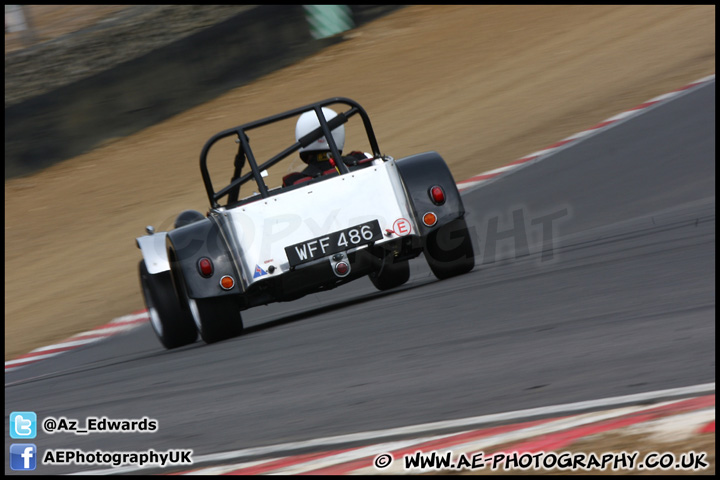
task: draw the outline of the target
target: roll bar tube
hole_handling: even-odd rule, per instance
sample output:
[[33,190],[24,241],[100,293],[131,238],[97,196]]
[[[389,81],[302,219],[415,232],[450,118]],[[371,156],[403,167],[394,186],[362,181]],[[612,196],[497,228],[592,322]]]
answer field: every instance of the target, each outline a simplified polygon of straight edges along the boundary
[[[355,114],[360,114],[374,157],[381,157],[381,155],[371,122],[365,110],[356,101],[343,97],[335,97],[317,102],[219,132],[210,138],[203,147],[200,157],[200,167],[207,194],[212,208],[219,208],[218,200],[229,193],[233,189],[252,179],[256,181],[261,197],[266,198],[270,196],[261,174],[265,170],[303,147],[308,145],[324,135],[327,140],[334,158],[341,158],[339,150],[331,133],[332,130],[345,123]],[[310,110],[314,111],[318,117],[320,126],[300,139],[292,145],[259,166],[252,152],[246,132],[276,122],[299,115]],[[241,144],[241,149],[252,171],[231,181],[229,185],[215,192],[207,166],[207,155],[212,146],[220,140],[233,135],[237,135],[237,142]],[[349,106],[349,110],[340,113],[335,117],[328,121],[322,112],[322,107],[335,104],[343,104]],[[350,171],[344,163],[339,161],[337,165],[342,175]]]

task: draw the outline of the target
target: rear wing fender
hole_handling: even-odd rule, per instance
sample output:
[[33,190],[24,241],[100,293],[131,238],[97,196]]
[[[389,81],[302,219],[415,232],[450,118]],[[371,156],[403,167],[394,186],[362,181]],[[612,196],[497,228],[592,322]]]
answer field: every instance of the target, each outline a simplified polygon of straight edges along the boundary
[[[166,237],[166,246],[168,262],[172,275],[173,283],[180,297],[184,288],[189,299],[206,298],[243,293],[245,282],[238,273],[230,253],[221,234],[220,227],[212,220],[208,218],[174,230],[168,233]],[[212,274],[207,277],[202,274],[200,268],[200,259],[210,259],[212,266]],[[220,286],[220,279],[227,275],[232,276],[235,285],[227,291]]]
[[[457,185],[447,165],[441,156],[437,152],[431,151],[402,158],[396,160],[397,167],[406,189],[422,236],[426,236],[433,231],[465,215],[465,209]],[[445,200],[440,206],[434,203],[431,196],[430,189],[435,186],[440,186],[445,194]],[[424,214],[429,212],[435,213],[437,217],[437,223],[429,227],[423,223],[422,218]]]

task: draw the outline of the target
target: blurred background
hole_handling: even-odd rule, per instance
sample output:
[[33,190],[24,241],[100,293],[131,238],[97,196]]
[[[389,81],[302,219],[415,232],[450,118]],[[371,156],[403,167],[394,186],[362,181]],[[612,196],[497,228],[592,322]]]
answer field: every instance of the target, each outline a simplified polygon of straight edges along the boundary
[[307,56],[342,39],[338,34],[394,10],[398,6],[260,6],[131,6],[7,5],[6,10],[6,72],[5,113],[6,119],[5,178],[25,174],[87,151],[107,139],[126,135],[158,122]]
[[[5,5],[5,361],[145,308],[137,279],[140,256],[134,239],[144,234],[146,225],[169,230],[177,214],[187,208],[207,212],[208,202],[197,163],[203,144],[216,132],[325,98],[344,96],[358,101],[369,113],[382,153],[398,158],[431,150],[441,153],[457,182],[508,164],[651,99],[715,73],[715,5],[397,5],[301,6],[187,5]],[[89,404],[117,407],[118,413],[150,405],[165,416],[197,404],[190,417],[168,422],[168,438],[199,439],[195,445],[216,448],[217,437],[204,446],[202,434],[225,428],[227,420],[257,421],[248,434],[266,434],[273,442],[293,431],[317,437],[352,406],[359,431],[377,428],[372,423],[377,404],[390,404],[375,420],[387,427],[388,416],[400,426],[433,419],[439,409],[448,418],[474,414],[488,396],[491,409],[520,408],[515,399],[546,405],[626,387],[625,365],[636,342],[651,350],[648,331],[629,322],[637,334],[612,345],[571,328],[565,334],[541,327],[545,319],[521,327],[539,348],[511,360],[522,364],[513,373],[502,361],[515,356],[508,344],[495,344],[493,329],[508,329],[507,338],[516,339],[514,323],[493,318],[483,325],[467,314],[487,300],[482,295],[467,295],[468,303],[445,305],[470,289],[428,283],[426,302],[437,302],[440,310],[423,319],[435,328],[449,330],[441,321],[461,312],[458,319],[477,330],[475,338],[460,327],[457,356],[451,340],[433,338],[435,331],[419,328],[398,313],[401,322],[373,319],[411,342],[401,347],[382,338],[363,321],[343,323],[339,317],[330,330],[313,318],[293,325],[308,328],[289,342],[298,348],[276,348],[296,330],[268,327],[239,348],[233,342],[166,353],[152,337],[139,355],[120,340],[100,345],[110,368],[93,359],[67,375],[31,380],[5,393],[53,405],[64,413],[84,413]],[[566,283],[547,285],[547,292],[579,292],[576,301],[556,304],[549,297],[547,313],[580,315],[590,302],[606,303],[605,297],[584,295],[593,288],[566,276]],[[610,367],[587,365],[583,349],[568,360],[547,347],[545,340],[573,338],[586,343]],[[498,301],[524,310],[523,293],[480,272],[470,287],[494,287],[505,293]],[[293,125],[253,138],[253,147],[265,152],[286,146],[295,139]],[[326,391],[305,386],[324,376],[325,351],[338,350],[334,375],[323,379]],[[559,378],[556,391],[539,384],[535,373],[557,354],[557,370],[550,370],[547,378]],[[381,311],[404,291],[369,301],[367,310],[352,306],[347,315]],[[536,192],[507,192],[507,197],[529,193],[562,199],[561,190],[539,177]],[[467,386],[455,399],[469,408],[454,410],[456,403],[443,410],[446,392]],[[255,411],[277,406],[274,429]],[[493,213],[494,201],[471,206],[476,217]],[[625,158],[614,146],[596,154],[600,160]],[[258,366],[289,368],[285,385],[279,377]],[[659,368],[653,362],[666,354],[645,358],[636,371]],[[415,370],[388,371],[394,357]],[[613,276],[606,278],[608,299],[617,299]],[[308,395],[296,398],[282,390],[289,383]],[[670,290],[680,278],[652,280]],[[387,355],[370,358],[364,341]],[[675,341],[675,324],[667,320],[668,342]],[[627,347],[630,354],[617,358],[605,353]],[[293,359],[315,376],[297,375]],[[231,446],[245,426],[229,431]],[[238,398],[254,393],[256,403],[244,404]],[[576,358],[575,373],[566,383],[567,371]],[[645,391],[644,377],[629,386]],[[681,368],[713,360],[694,358]],[[199,380],[186,396],[188,377]],[[625,449],[625,443],[607,446],[604,451]],[[356,139],[349,135],[346,148],[355,148]],[[651,184],[658,197],[668,193]]]
[[[208,210],[197,159],[205,140],[218,131],[317,100],[345,95],[360,102],[371,115],[382,152],[398,157],[435,149],[446,159],[457,181],[499,167],[662,93],[715,72],[714,6],[396,6],[350,5],[323,11],[316,6],[138,6],[6,5],[5,62],[5,273],[6,359],[142,308],[136,270],[139,254],[133,242],[148,224],[166,228],[181,209]],[[260,138],[255,144],[286,145],[294,133],[288,130],[286,138]]]

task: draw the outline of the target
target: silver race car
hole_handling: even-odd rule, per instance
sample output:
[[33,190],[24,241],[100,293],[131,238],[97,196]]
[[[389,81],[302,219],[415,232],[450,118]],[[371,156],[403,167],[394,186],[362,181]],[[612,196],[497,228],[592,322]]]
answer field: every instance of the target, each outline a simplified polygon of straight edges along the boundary
[[[472,241],[464,218],[465,210],[455,182],[442,156],[432,151],[397,159],[381,154],[368,114],[356,101],[338,96],[222,131],[207,140],[200,155],[200,168],[211,208],[206,215],[190,210],[181,213],[170,231],[158,232],[147,226],[147,235],[135,239],[144,259],[139,263],[141,285],[152,326],[162,344],[169,349],[195,342],[198,333],[207,344],[237,336],[243,331],[242,310],[274,302],[289,301],[367,276],[380,291],[395,288],[408,281],[410,274],[408,261],[423,253],[434,275],[441,280],[471,271],[475,265]],[[248,134],[296,120],[295,142],[263,162],[254,155]],[[345,126],[354,116],[363,122],[359,129],[365,132],[371,153],[357,152],[343,156]],[[228,158],[230,183],[217,190],[212,181],[208,161],[216,144],[221,158]],[[303,171],[291,171],[299,153]],[[338,114],[330,106],[343,108]]]

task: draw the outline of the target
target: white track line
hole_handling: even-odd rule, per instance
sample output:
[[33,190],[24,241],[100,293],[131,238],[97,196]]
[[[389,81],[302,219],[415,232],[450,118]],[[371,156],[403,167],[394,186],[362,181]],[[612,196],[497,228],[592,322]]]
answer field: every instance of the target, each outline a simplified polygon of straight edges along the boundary
[[[334,436],[261,447],[256,447],[212,454],[193,456],[193,464],[211,462],[232,461],[244,458],[249,458],[261,456],[284,456],[294,451],[322,447],[326,448],[359,442],[375,441],[390,437],[409,435],[427,435],[434,431],[468,428],[476,428],[483,425],[514,420],[524,420],[549,415],[576,413],[585,410],[616,407],[672,397],[689,396],[715,392],[715,382],[699,385],[621,396],[500,413],[447,421],[443,421],[389,429]],[[144,469],[140,467],[128,466],[105,470],[97,470],[78,474],[111,474],[137,472]],[[645,405],[637,407],[620,408],[619,413],[604,412],[599,415],[618,416],[634,409],[640,410],[654,408],[659,405]],[[562,423],[567,426],[567,420],[557,420]],[[588,418],[581,414],[580,418]],[[541,427],[530,427],[536,429]]]

